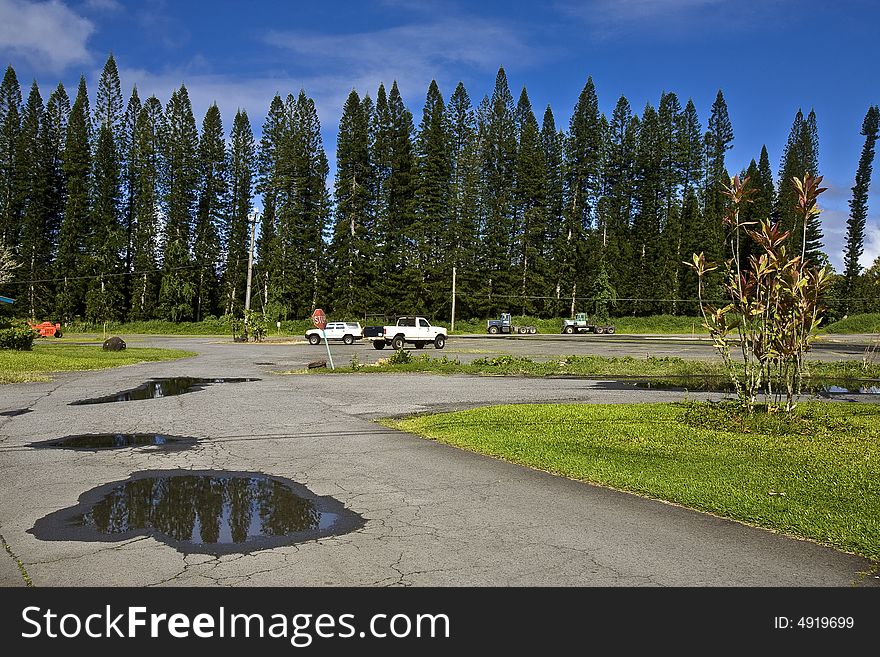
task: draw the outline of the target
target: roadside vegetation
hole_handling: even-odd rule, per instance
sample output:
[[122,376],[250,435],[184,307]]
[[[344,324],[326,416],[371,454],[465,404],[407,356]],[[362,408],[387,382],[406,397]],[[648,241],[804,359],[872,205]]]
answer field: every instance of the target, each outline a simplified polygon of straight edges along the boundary
[[880,333],[880,313],[866,313],[852,315],[833,323],[826,327],[825,332],[833,334],[862,333]]
[[0,350],[0,384],[42,381],[49,381],[53,372],[95,370],[147,362],[163,361],[195,356],[194,352],[179,350],[152,348],[129,348],[119,352],[104,352],[100,345],[90,346],[67,344],[35,344],[32,351]]
[[[728,372],[722,362],[684,359],[676,357],[607,357],[591,355],[560,356],[543,361],[535,361],[529,358],[506,355],[478,358],[467,364],[446,356],[432,357],[426,353],[414,355],[409,351],[401,349],[371,364],[361,363],[356,354],[348,364],[338,363],[335,370],[323,368],[286,371],[282,374],[407,373],[464,374],[491,376],[513,375],[541,377],[556,376],[609,377],[636,377],[649,378],[658,383],[663,383],[665,376],[670,384],[679,384],[681,378],[693,377],[693,383],[698,385],[700,377],[710,377],[725,382]],[[806,363],[807,376],[805,381],[808,386],[832,380],[836,382],[880,379],[880,364],[852,360],[831,362],[811,361]]]
[[880,406],[831,404],[818,402],[800,404],[793,414],[747,413],[737,402],[692,403],[604,405],[584,404],[531,404],[499,406],[449,413],[382,421],[386,425],[461,448],[574,479],[628,491],[816,541],[874,559],[880,558],[880,490],[876,478],[880,465]]
[[[226,317],[208,319],[198,322],[175,322],[160,320],[136,322],[109,322],[106,328],[107,334],[189,335],[198,336],[232,336],[232,321]],[[620,317],[609,320],[615,325],[617,334],[685,334],[704,335],[708,334],[701,317],[662,315],[641,317]],[[836,334],[880,332],[880,313],[851,315],[846,319],[832,323],[819,331]],[[309,319],[282,321],[280,330],[273,321],[268,322],[267,338],[288,337],[300,337],[313,326]],[[513,324],[535,326],[540,334],[561,334],[562,318],[541,318],[524,315],[513,316]],[[486,319],[473,318],[456,322],[454,335],[486,334]],[[104,324],[77,322],[64,325],[65,334],[104,333]],[[359,321],[362,326],[367,326],[361,318],[334,318],[330,321]],[[450,328],[449,322],[431,321],[435,325]],[[369,325],[380,324],[381,320],[371,321]]]

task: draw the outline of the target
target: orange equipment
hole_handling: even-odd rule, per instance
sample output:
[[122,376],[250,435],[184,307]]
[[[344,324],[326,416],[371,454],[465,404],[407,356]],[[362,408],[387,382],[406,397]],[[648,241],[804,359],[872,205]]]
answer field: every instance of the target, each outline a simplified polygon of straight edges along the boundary
[[47,321],[37,324],[28,323],[30,327],[39,333],[40,337],[54,337],[58,338],[62,337],[62,333],[60,324]]

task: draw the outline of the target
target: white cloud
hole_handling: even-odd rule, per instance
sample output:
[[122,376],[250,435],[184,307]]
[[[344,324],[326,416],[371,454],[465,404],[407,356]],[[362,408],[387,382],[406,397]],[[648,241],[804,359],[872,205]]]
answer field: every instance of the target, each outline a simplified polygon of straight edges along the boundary
[[80,16],[58,0],[51,0],[47,2],[29,2],[22,0],[0,0],[0,51],[7,55],[26,59],[36,68],[52,72],[59,72],[71,65],[90,61],[90,56],[85,44],[96,28],[91,21]]
[[541,55],[514,30],[498,22],[471,17],[449,17],[369,32],[323,35],[292,31],[272,31],[264,38],[267,44],[297,53],[301,64],[335,72],[333,77],[342,81],[347,94],[352,87],[374,94],[379,81],[389,85],[394,80],[398,81],[402,93],[423,96],[431,79],[437,79],[441,86],[453,84],[461,77],[462,69],[472,68],[481,71],[492,71],[502,65],[523,67],[535,62]]
[[250,77],[242,78],[204,72],[197,65],[195,70],[189,67],[158,72],[135,68],[122,68],[119,74],[129,90],[132,84],[137,86],[141,101],[155,94],[165,105],[173,91],[179,88],[182,83],[186,85],[197,121],[200,122],[208,108],[214,101],[220,107],[224,122],[224,128],[229,132],[236,109],[246,109],[254,131],[258,133],[271,101],[276,93],[284,98],[289,94],[297,95],[302,87],[314,100],[324,129],[334,129],[341,113],[342,105],[350,89],[343,80],[327,76],[294,78],[288,77]]
[[874,262],[880,255],[880,221],[869,221],[866,226],[864,251],[860,259],[860,266],[867,268],[872,266]]
[[715,34],[766,23],[766,14],[773,11],[778,2],[755,3],[751,4],[725,2],[721,0],[559,0],[555,6],[559,12],[582,22],[587,28],[592,39],[602,41],[637,32],[653,39],[678,39],[684,31],[691,33]]
[[592,13],[602,20],[619,22],[632,21],[640,21],[658,18],[668,18],[715,5],[721,5],[723,0],[596,0],[590,3],[580,3],[583,13]]
[[122,9],[122,5],[116,0],[86,0],[83,6],[87,9],[94,11],[109,12],[115,12]]

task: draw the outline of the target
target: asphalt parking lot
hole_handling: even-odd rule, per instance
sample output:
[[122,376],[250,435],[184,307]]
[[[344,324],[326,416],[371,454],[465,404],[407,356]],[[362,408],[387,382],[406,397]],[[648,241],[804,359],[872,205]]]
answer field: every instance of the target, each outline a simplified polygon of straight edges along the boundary
[[[278,370],[303,368],[310,360],[326,357],[325,347],[279,342],[236,344],[218,338],[125,337],[131,346],[152,345],[186,348],[200,353],[195,358],[91,372],[61,374],[48,383],[6,385],[0,388],[0,411],[28,411],[0,418],[0,535],[36,585],[153,586],[161,585],[352,586],[466,585],[489,586],[876,586],[880,580],[868,573],[874,565],[853,555],[672,505],[566,479],[462,451],[383,427],[372,421],[379,417],[505,403],[552,401],[611,403],[681,399],[675,391],[619,389],[604,381],[417,375],[278,375]],[[152,536],[139,535],[101,542],[35,536],[34,527],[44,517],[75,506],[86,492],[153,471],[262,473],[301,485],[316,496],[331,497],[364,521],[345,533],[239,553],[211,554],[188,552]],[[443,352],[424,351],[467,360],[504,352],[538,359],[568,354],[711,356],[711,344],[684,336],[664,340],[618,336],[539,336],[507,337],[453,337]],[[159,433],[197,439],[185,449],[130,447],[109,451],[72,451],[29,447],[31,443],[69,435],[106,432]],[[154,377],[168,376],[252,378],[256,381],[208,386],[191,393],[163,398],[77,406],[69,403],[131,389]],[[363,344],[332,346],[335,361],[345,363],[355,354],[364,363],[390,354]],[[819,358],[854,358],[865,349],[857,340],[821,345],[815,352]],[[12,586],[24,583],[14,559],[0,554],[0,584]]]

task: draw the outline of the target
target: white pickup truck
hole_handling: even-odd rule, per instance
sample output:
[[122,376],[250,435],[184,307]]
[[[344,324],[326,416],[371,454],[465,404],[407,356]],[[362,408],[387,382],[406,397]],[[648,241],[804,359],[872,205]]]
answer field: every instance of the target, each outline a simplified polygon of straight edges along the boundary
[[396,325],[382,326],[381,334],[371,335],[370,331],[365,330],[365,337],[371,340],[375,349],[380,350],[389,345],[395,350],[403,348],[405,344],[413,344],[417,350],[428,344],[433,344],[436,349],[443,349],[447,339],[447,332],[445,328],[432,326],[426,318],[415,316],[403,316],[398,319]]

